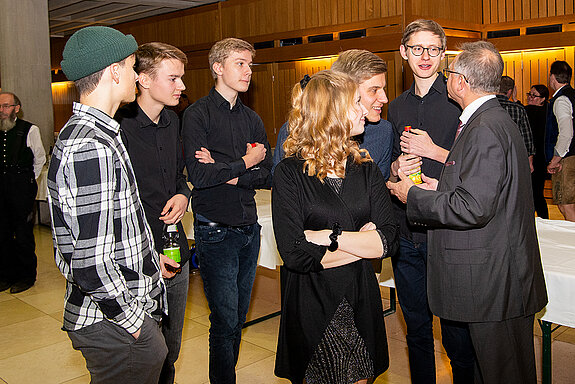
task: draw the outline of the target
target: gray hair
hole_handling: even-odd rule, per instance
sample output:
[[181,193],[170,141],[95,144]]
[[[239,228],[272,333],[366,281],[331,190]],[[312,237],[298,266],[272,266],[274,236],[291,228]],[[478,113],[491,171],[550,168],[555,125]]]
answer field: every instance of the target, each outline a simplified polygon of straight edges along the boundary
[[477,41],[475,42],[465,43],[460,46],[462,52],[458,55],[453,63],[453,70],[463,74],[468,82],[472,91],[478,91],[484,93],[498,93],[502,74],[503,73],[504,65],[502,58],[498,51],[492,43],[484,41]]

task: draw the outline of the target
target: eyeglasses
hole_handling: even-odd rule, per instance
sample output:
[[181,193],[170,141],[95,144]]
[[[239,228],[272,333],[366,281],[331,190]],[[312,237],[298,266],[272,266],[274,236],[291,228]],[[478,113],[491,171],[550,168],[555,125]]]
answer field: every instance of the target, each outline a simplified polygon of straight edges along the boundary
[[9,108],[17,106],[18,105],[8,104],[1,104],[0,107],[0,109],[9,109]]
[[424,47],[420,45],[416,45],[412,46],[406,44],[405,46],[409,48],[411,52],[414,56],[421,56],[427,50],[429,56],[432,57],[437,57],[443,51],[443,47],[432,46],[428,47]]
[[526,95],[528,96],[526,97],[539,98],[544,96],[538,95],[536,95],[532,93],[527,93]]
[[468,82],[465,75],[461,73],[451,70],[447,68],[444,68],[442,72],[446,78],[449,78],[450,74],[456,74],[462,76],[466,83],[467,82]]

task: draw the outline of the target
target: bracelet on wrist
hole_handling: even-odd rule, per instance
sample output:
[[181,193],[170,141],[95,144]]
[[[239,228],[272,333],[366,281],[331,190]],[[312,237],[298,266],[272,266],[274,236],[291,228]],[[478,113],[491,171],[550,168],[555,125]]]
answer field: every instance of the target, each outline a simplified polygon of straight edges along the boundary
[[329,236],[330,241],[331,239],[331,243],[328,247],[328,250],[332,252],[336,251],[338,248],[338,236],[342,234],[342,229],[339,223],[335,222],[332,227],[332,232]]

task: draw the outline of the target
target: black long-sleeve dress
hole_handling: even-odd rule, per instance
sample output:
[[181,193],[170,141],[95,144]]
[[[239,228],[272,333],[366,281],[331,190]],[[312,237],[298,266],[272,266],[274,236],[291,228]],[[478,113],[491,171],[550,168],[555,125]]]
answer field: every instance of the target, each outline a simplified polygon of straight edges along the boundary
[[[346,373],[341,371],[341,366],[367,368],[358,374],[363,376],[367,372],[376,377],[387,369],[389,362],[384,320],[379,287],[371,262],[365,259],[331,269],[322,269],[321,260],[326,252],[326,247],[306,242],[304,230],[331,229],[334,222],[338,222],[345,231],[357,231],[368,222],[376,224],[381,236],[385,255],[391,255],[397,248],[397,226],[393,218],[389,194],[382,175],[376,164],[369,162],[360,165],[348,160],[345,176],[339,193],[326,183],[322,183],[315,177],[311,177],[303,172],[303,161],[290,157],[282,161],[275,170],[272,193],[273,225],[279,252],[284,264],[282,268],[282,312],[276,361],[275,374],[297,383],[326,382],[334,384],[344,382]],[[342,323],[350,326],[345,329],[338,328]],[[332,376],[314,380],[327,373]],[[340,353],[342,348],[348,348],[347,352]]]

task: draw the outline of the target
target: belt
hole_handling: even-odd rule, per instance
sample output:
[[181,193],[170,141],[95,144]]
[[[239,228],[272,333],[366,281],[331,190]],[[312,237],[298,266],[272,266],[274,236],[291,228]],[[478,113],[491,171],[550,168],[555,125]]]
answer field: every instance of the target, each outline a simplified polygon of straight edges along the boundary
[[235,226],[223,224],[221,223],[207,221],[197,220],[196,219],[195,224],[202,226],[208,226],[214,228],[225,228],[240,229],[245,227],[248,225],[240,226]]

